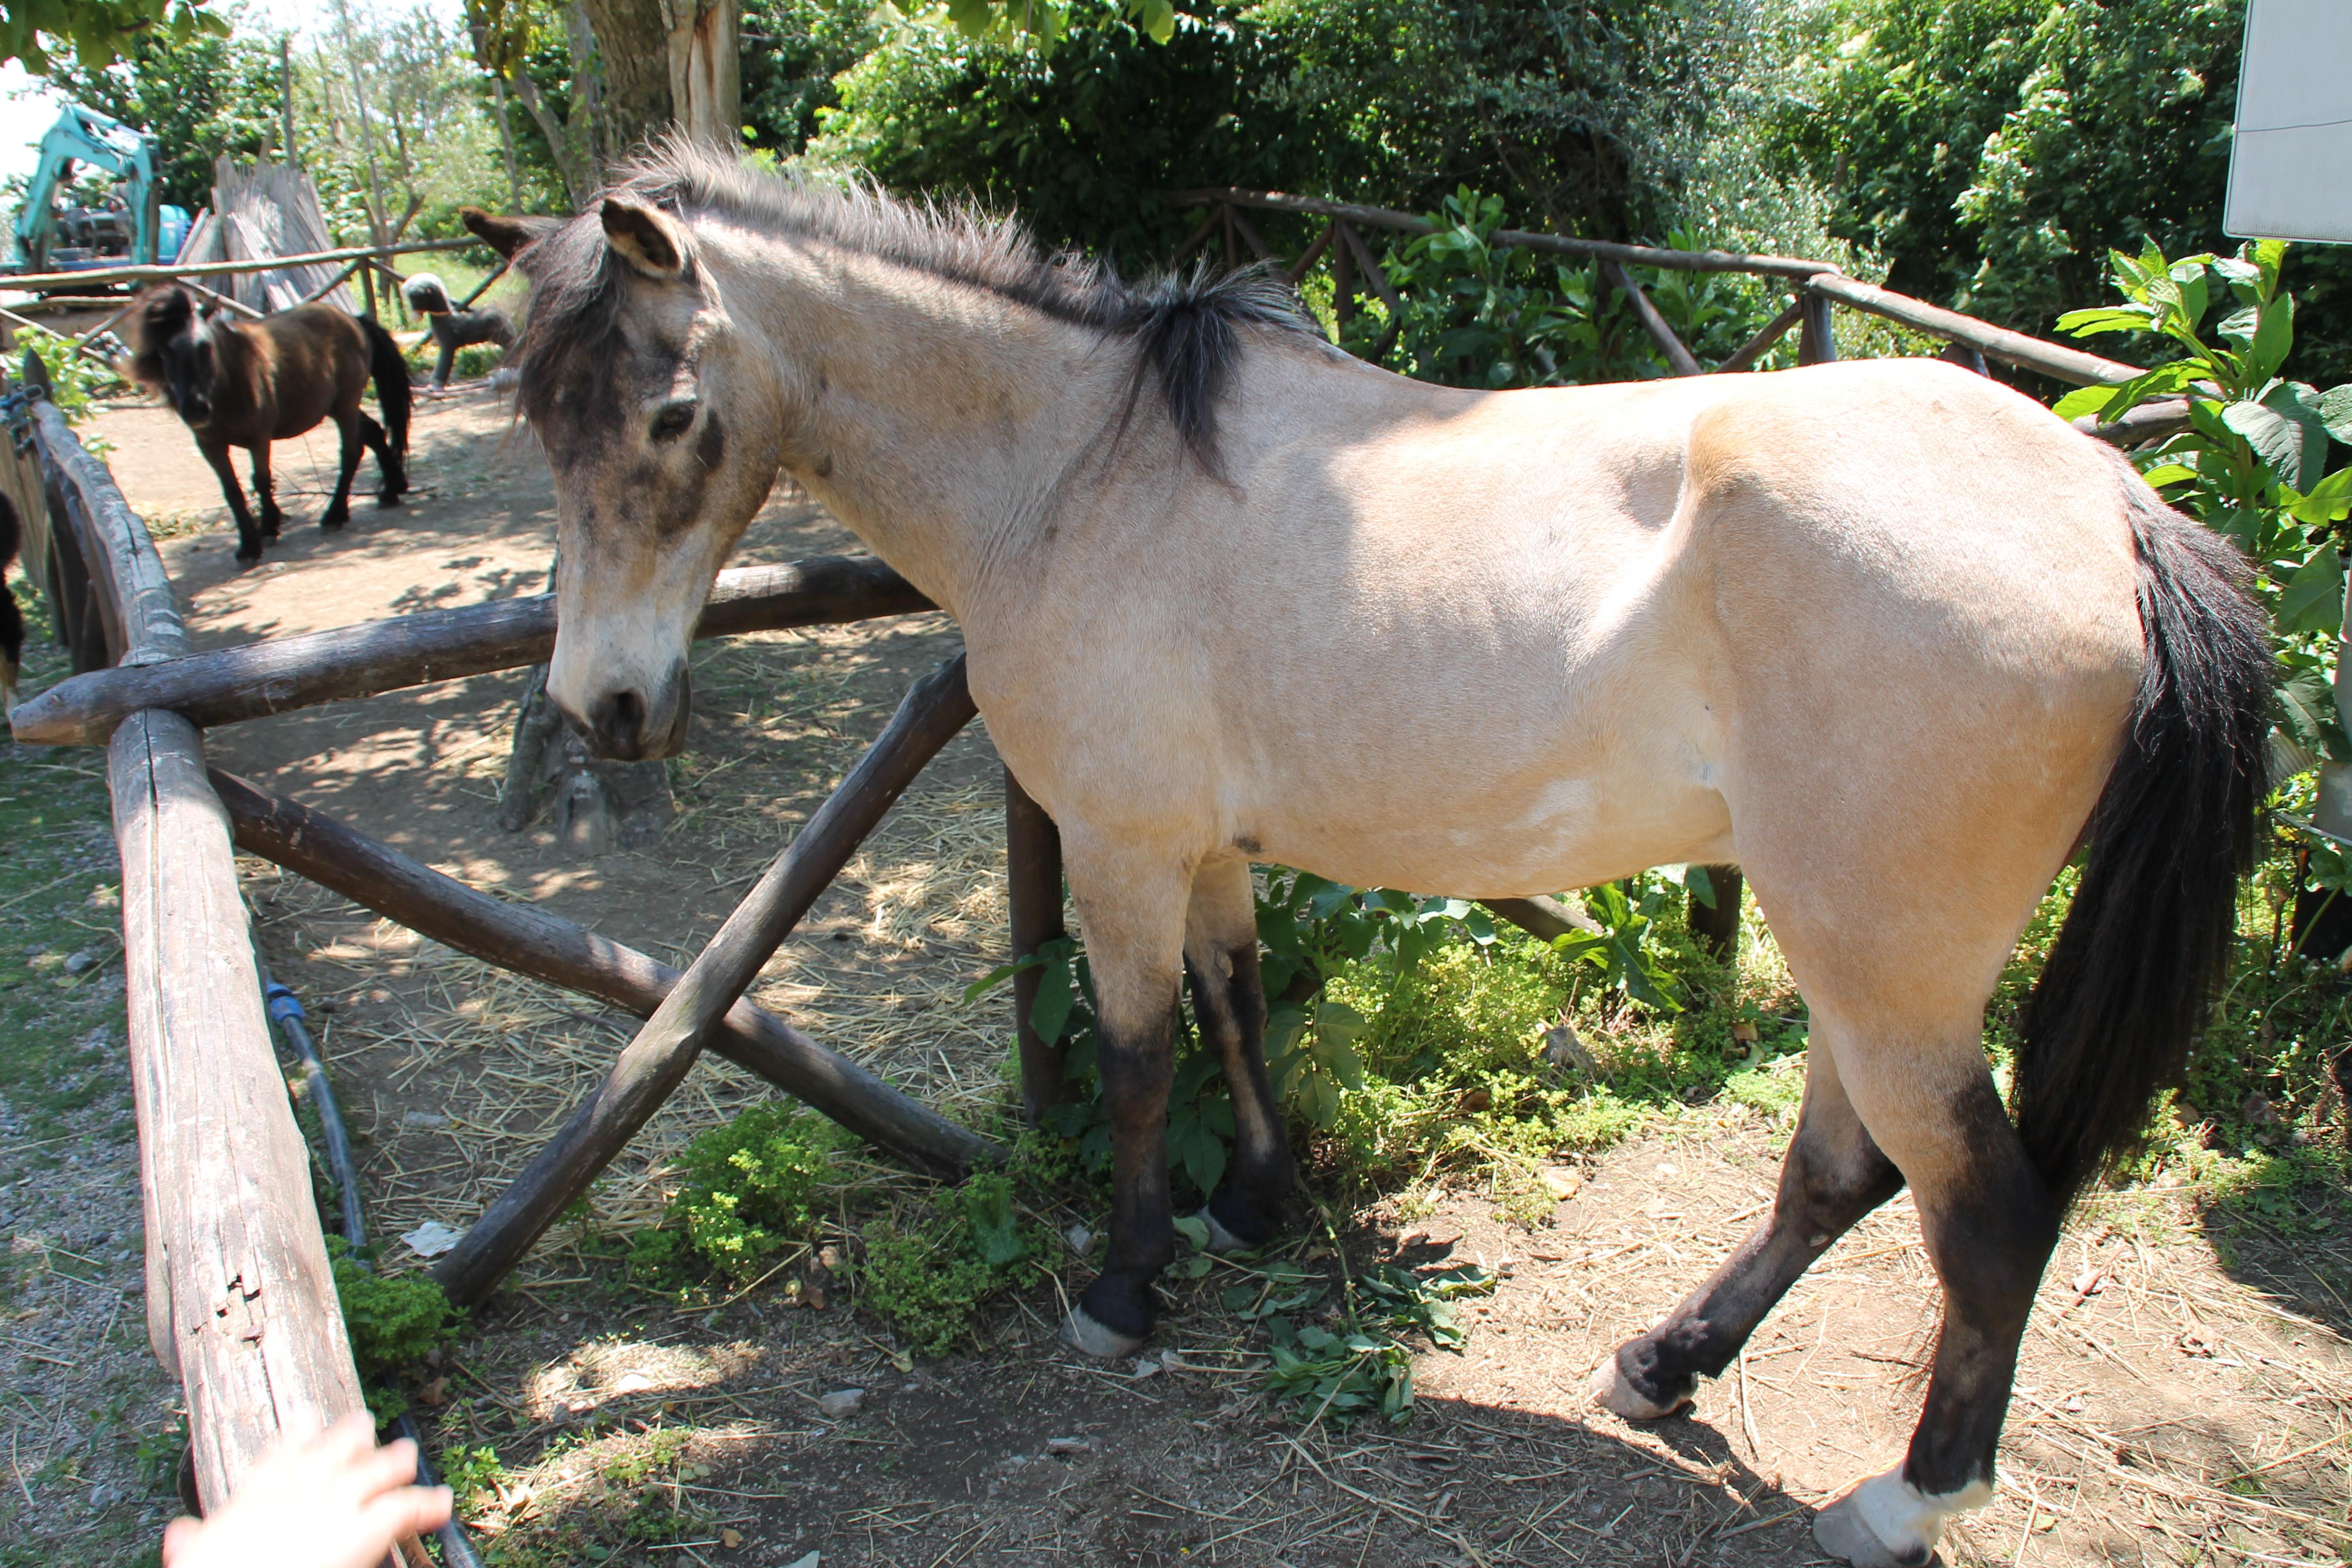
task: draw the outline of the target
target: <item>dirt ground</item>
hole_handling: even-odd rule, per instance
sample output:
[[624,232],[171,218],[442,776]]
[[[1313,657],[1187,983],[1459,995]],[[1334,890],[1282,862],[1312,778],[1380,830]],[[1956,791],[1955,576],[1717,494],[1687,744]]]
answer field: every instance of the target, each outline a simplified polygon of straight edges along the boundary
[[[628,1283],[609,1237],[659,1209],[677,1143],[761,1091],[739,1071],[709,1063],[492,1303],[431,1391],[444,1444],[497,1447],[507,1474],[476,1515],[503,1561],[935,1568],[1009,1559],[1091,1564],[1793,1564],[1815,1562],[1808,1510],[1901,1456],[1937,1328],[1934,1287],[1907,1198],[1875,1215],[1824,1257],[1688,1415],[1641,1430],[1584,1407],[1583,1376],[1612,1344],[1649,1324],[1726,1255],[1767,1204],[1784,1127],[1731,1102],[1692,1107],[1599,1159],[1554,1172],[1564,1198],[1547,1227],[1508,1228],[1479,1191],[1407,1194],[1291,1249],[1311,1269],[1478,1260],[1504,1276],[1494,1296],[1466,1304],[1465,1352],[1421,1357],[1417,1417],[1402,1430],[1281,1417],[1257,1392],[1264,1339],[1222,1303],[1229,1268],[1173,1285],[1164,1327],[1143,1358],[1106,1366],[1062,1352],[1049,1330],[1082,1261],[995,1311],[978,1352],[918,1361],[807,1260],[718,1306],[687,1310]],[[2188,1187],[2101,1193],[2079,1209],[2042,1292],[2003,1444],[2001,1496],[1948,1536],[1943,1556],[1967,1564],[2342,1563],[2352,1542],[2352,1315],[2344,1231],[2280,1230]],[[667,957],[690,952],[873,735],[908,681],[954,650],[953,628],[938,616],[702,645],[693,750],[673,771],[681,818],[654,847],[582,861],[544,828],[509,837],[493,820],[520,675],[450,683],[215,731],[215,763],[326,810],[475,885],[537,903]],[[631,1026],[591,1004],[501,975],[253,861],[245,875],[267,963],[310,1002],[358,1142],[376,1235],[471,1219],[611,1059]],[[168,412],[125,407],[96,420],[127,495],[154,526],[200,643],[211,646],[541,590],[552,541],[546,468],[484,389],[418,406],[413,503],[324,537],[313,527],[331,443],[280,448],[289,535],[258,570],[236,573],[215,484]],[[1008,1030],[1002,995],[965,1004],[962,988],[1002,956],[1004,920],[998,772],[978,724],[950,746],[761,977],[757,999],[930,1100],[972,1103],[1003,1092]],[[780,496],[754,527],[742,559],[775,560],[856,547],[816,510]],[[855,1387],[863,1403],[836,1420],[816,1400]]]

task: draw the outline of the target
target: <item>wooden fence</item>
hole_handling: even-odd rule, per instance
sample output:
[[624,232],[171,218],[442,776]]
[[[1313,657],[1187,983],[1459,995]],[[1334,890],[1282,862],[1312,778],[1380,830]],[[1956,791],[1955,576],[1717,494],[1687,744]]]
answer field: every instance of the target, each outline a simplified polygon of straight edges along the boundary
[[[401,924],[507,970],[588,995],[648,1019],[606,1077],[434,1272],[457,1302],[479,1300],[641,1126],[709,1047],[903,1159],[949,1177],[1000,1158],[1002,1152],[741,997],[756,973],[928,761],[974,716],[961,655],[913,686],[887,729],[684,973],[544,911],[509,905],[428,868],[324,814],[205,766],[201,728],[544,661],[555,635],[549,596],[446,610],[195,654],[145,528],[48,399],[39,363],[27,357],[23,384],[0,399],[11,428],[0,478],[25,519],[25,563],[43,590],[77,673],[17,709],[12,729],[24,743],[104,745],[121,868],[131,1058],[141,1138],[151,1344],[185,1385],[199,1496],[217,1504],[279,1430],[333,1419],[362,1405],[321,1237],[308,1159],[271,1045],[256,951],[233,867],[236,849],[271,860]],[[1636,265],[1755,272],[1788,280],[1797,297],[1777,321],[1717,371],[1750,366],[1787,330],[1801,331],[1805,361],[1834,357],[1829,305],[1872,310],[2065,381],[2122,380],[2134,368],[2006,331],[1849,279],[1821,263],[1506,234],[1504,242],[1595,258],[1679,370],[1700,371],[1624,268]],[[831,558],[722,573],[698,636],[845,622],[930,610],[923,596],[878,561]],[[1215,236],[1277,261],[1244,214],[1258,208],[1322,216],[1322,235],[1287,268],[1294,279],[1324,257],[1399,309],[1360,228],[1425,232],[1411,215],[1260,192],[1195,193],[1213,208],[1192,245]],[[1008,773],[1004,779],[1012,951],[1024,956],[1063,932],[1062,852],[1055,825]],[[1026,1107],[1033,1121],[1064,1094],[1062,1051],[1030,1027],[1034,974],[1015,980],[1015,1025]],[[1529,898],[1491,901],[1495,911],[1547,938],[1591,923],[1573,905]],[[1717,938],[1736,931],[1737,885],[1726,870]],[[365,260],[376,248],[288,260]]]
[[[1793,295],[1790,306],[1713,371],[1717,374],[1748,370],[1792,329],[1801,333],[1800,363],[1823,363],[1837,358],[1831,308],[1837,305],[1879,316],[1957,344],[1966,354],[2003,362],[2075,386],[2123,382],[2141,373],[2138,367],[2010,330],[1849,277],[1832,262],[1767,255],[1679,250],[1505,228],[1493,233],[1490,243],[1593,261],[1604,286],[1623,292],[1641,324],[1678,375],[1706,373],[1625,268],[1633,266],[1696,272],[1737,272],[1780,279]],[[1404,310],[1363,231],[1406,236],[1427,235],[1438,226],[1429,218],[1399,211],[1268,191],[1218,188],[1179,193],[1177,203],[1207,207],[1206,215],[1176,255],[1179,261],[1220,240],[1228,268],[1254,258],[1281,268],[1295,285],[1320,263],[1332,268],[1338,310],[1343,321],[1353,318],[1362,291],[1381,300],[1391,319],[1370,355],[1378,363],[1393,348]],[[2185,398],[2150,404],[2113,426],[2078,420],[2078,427],[2118,445],[2132,445],[2187,427]],[[1286,262],[1245,216],[1254,210],[1322,219],[1317,237],[1296,258]]]

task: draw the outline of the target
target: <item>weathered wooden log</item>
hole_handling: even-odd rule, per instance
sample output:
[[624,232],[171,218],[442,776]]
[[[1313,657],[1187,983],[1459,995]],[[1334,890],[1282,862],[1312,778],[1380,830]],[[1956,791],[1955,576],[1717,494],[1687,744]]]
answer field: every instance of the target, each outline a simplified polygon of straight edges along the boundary
[[[1496,245],[1692,271],[1747,272],[1799,279],[1837,270],[1831,263],[1791,258],[1714,251],[1689,251],[1585,239],[1553,234],[1505,229],[1495,231],[1491,238]],[[1213,203],[1338,218],[1363,226],[1415,234],[1432,233],[1434,226],[1426,217],[1392,210],[1284,193],[1230,188],[1179,192],[1171,198],[1182,205]]]
[[22,275],[6,279],[9,289],[34,292],[47,289],[110,286],[172,281],[185,277],[226,275],[367,259],[388,256],[481,247],[479,239],[453,238],[312,252],[278,258],[184,265],[135,265],[59,273]]
[[[538,595],[459,608],[436,610],[194,655],[142,669],[97,671],[68,679],[22,705],[11,718],[16,740],[41,744],[100,744],[126,714],[151,707],[176,710],[202,728],[252,719],[303,707],[547,661],[553,646],[557,614],[552,595]],[[695,634],[706,637],[916,613],[934,607],[905,580],[872,557],[818,557],[795,563],[742,568],[721,573]]]
[[679,1084],[712,1032],[778,946],[921,769],[975,714],[961,654],[911,688],[880,737],[726,921],[623,1053],[599,1089],[580,1104],[559,1131],[434,1269],[451,1300],[466,1305],[480,1299],[509,1269],[561,1211],[579,1196]]
[[[421,864],[331,816],[215,770],[209,777],[228,814],[237,847],[287,868],[416,932],[510,971],[596,998],[642,1017],[652,1015],[678,981],[678,972],[627,946],[541,910],[500,900]],[[1003,1152],[987,1139],[948,1120],[749,1001],[738,1000],[714,1027],[709,1047],[887,1152],[927,1170],[952,1176],[1002,1159]]]
[[1808,293],[1802,300],[1803,310],[1801,319],[1799,353],[1800,366],[1833,363],[1838,359],[1830,300],[1821,293]]
[[1822,272],[1807,279],[1804,286],[1809,292],[1966,344],[1989,357],[2032,370],[2071,384],[2084,385],[2126,381],[2141,373],[2137,367],[2014,331],[1833,272]]
[[226,816],[205,780],[198,732],[175,714],[145,711],[121,724],[109,749],[109,780],[121,852],[129,1040],[141,1142],[142,1200],[151,1206],[150,1338],[185,1389],[197,1490],[207,1508],[217,1508],[278,1436],[331,1423],[363,1406],[315,1208],[308,1149],[296,1124],[272,1047],[245,907],[236,879]]
[[1737,962],[1744,874],[1737,866],[1715,865],[1705,867],[1715,900],[1711,906],[1690,894],[1686,907],[1687,923],[1691,932],[1703,948],[1721,962]]
[[1806,300],[1801,296],[1731,355],[1715,368],[1715,374],[1732,374],[1748,370],[1799,324],[1806,309]]
[[2191,427],[2189,398],[2177,396],[2153,401],[2133,408],[2112,423],[2102,423],[2094,416],[2083,416],[2073,422],[2076,428],[2117,447],[2133,447],[2147,441],[2162,439]]
[[1352,226],[1341,225],[1340,237],[1361,270],[1364,279],[1387,308],[1391,320],[1368,357],[1375,364],[1382,361],[1400,335],[1404,317],[1402,303],[1386,276],[1384,268],[1365,241]]
[[1650,300],[1619,261],[1611,258],[1602,258],[1597,265],[1603,279],[1624,294],[1644,331],[1665,355],[1676,376],[1703,374],[1698,361],[1682,342]]
[[1548,942],[1570,932],[1601,935],[1602,927],[1578,904],[1539,895],[1522,898],[1495,899],[1481,900],[1490,911]]
[[[1056,825],[1007,768],[1004,778],[1011,951],[1016,962],[1027,958],[1045,943],[1066,936],[1064,876],[1060,837]],[[1016,972],[1013,983],[1015,1031],[1026,1118],[1032,1127],[1040,1125],[1047,1110],[1066,1099],[1066,1047],[1059,1041],[1046,1042],[1039,1036],[1032,1018],[1042,976],[1034,968]]]

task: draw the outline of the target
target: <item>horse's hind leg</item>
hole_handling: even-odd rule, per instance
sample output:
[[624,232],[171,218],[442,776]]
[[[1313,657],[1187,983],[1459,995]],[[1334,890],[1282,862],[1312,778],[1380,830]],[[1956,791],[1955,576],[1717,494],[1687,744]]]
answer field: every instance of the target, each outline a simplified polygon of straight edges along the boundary
[[340,436],[340,458],[338,480],[329,505],[320,519],[320,529],[339,530],[347,524],[350,518],[349,495],[362,452],[361,423],[366,416],[354,410],[335,415]]
[[238,562],[247,563],[259,560],[263,550],[262,538],[237,479],[227,446],[224,444],[200,444],[199,449],[218,478],[237,528],[239,542],[234,556]]
[[1949,1516],[1990,1500],[1995,1456],[2028,1314],[2059,1232],[2060,1208],[2006,1114],[1973,1035],[1926,1061],[1918,1054],[1885,1049],[1841,1052],[1841,1068],[1856,1109],[1915,1189],[1927,1249],[1944,1289],[1944,1316],[1923,1411],[1903,1464],[1868,1480],[1816,1517],[1815,1538],[1823,1548],[1863,1568],[1925,1563]]
[[251,480],[260,507],[259,522],[261,535],[266,539],[278,538],[283,515],[275,499],[273,478],[270,462],[270,443],[263,441],[251,447]]
[[1097,1004],[1097,1068],[1113,1139],[1113,1205],[1108,1251],[1102,1271],[1074,1303],[1061,1332],[1066,1342],[1090,1355],[1127,1354],[1141,1343],[1156,1319],[1153,1281],[1174,1258],[1174,1229],[1166,1149],[1168,1102],[1173,1077],[1173,1033],[1192,868],[1065,824],[1066,866],[1087,942]]
[[374,418],[362,412],[357,416],[362,438],[375,458],[379,468],[380,481],[377,496],[379,507],[397,506],[408,488],[402,458],[391,449],[386,433]]
[[1194,879],[1185,943],[1185,965],[1195,1016],[1204,1042],[1221,1061],[1234,1111],[1237,1142],[1232,1165],[1204,1212],[1216,1250],[1261,1245],[1275,1235],[1292,1181],[1291,1160],[1278,1107],[1271,1091],[1264,1052],[1266,1009],[1261,977],[1254,898],[1247,862],[1234,858],[1202,867]]
[[1819,1048],[1809,1055],[1806,1093],[1798,1127],[1787,1151],[1771,1215],[1709,1279],[1650,1332],[1623,1343],[1595,1371],[1590,1386],[1594,1402],[1631,1420],[1660,1419],[1691,1402],[1698,1377],[1720,1374],[1761,1321],[1809,1265],[1852,1226],[1901,1188],[1902,1176],[1865,1131],[1840,1082],[1832,1052]]

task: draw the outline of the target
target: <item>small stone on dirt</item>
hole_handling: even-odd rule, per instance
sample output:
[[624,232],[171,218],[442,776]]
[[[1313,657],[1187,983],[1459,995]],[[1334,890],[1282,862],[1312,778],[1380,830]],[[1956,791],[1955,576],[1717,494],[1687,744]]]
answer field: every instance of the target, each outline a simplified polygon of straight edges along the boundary
[[861,1388],[848,1388],[833,1392],[819,1397],[817,1405],[820,1415],[828,1420],[840,1421],[856,1413],[862,1405],[866,1391]]
[[1158,1374],[1161,1370],[1160,1363],[1156,1359],[1150,1357],[1139,1357],[1136,1362],[1133,1375],[1138,1380],[1148,1378]]
[[722,1528],[719,1533],[719,1541],[722,1547],[727,1550],[737,1550],[742,1545],[744,1538],[740,1532],[731,1528]]
[[1095,1239],[1094,1234],[1082,1225],[1073,1224],[1064,1233],[1064,1238],[1075,1255],[1083,1257],[1090,1250]]
[[1564,1201],[1576,1195],[1582,1184],[1581,1176],[1577,1172],[1550,1169],[1544,1172],[1544,1182],[1556,1201]]
[[426,1110],[412,1110],[403,1113],[402,1125],[405,1129],[441,1127],[448,1124],[448,1118],[444,1114]]
[[81,951],[70,955],[65,962],[63,968],[68,975],[80,975],[97,967],[99,961],[95,954],[87,951]]
[[1049,1439],[1046,1447],[1047,1455],[1059,1458],[1068,1458],[1091,1449],[1090,1440],[1082,1436],[1063,1436]]

